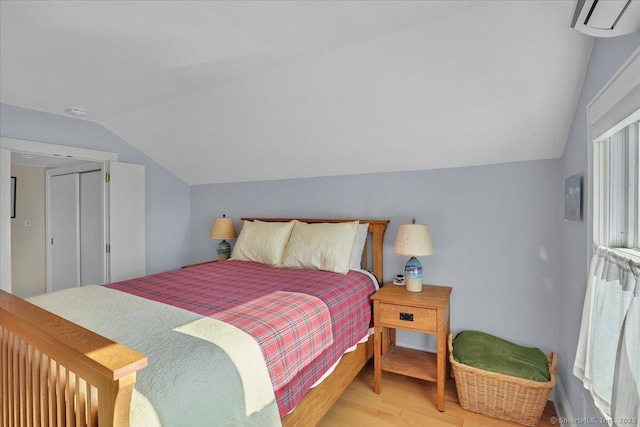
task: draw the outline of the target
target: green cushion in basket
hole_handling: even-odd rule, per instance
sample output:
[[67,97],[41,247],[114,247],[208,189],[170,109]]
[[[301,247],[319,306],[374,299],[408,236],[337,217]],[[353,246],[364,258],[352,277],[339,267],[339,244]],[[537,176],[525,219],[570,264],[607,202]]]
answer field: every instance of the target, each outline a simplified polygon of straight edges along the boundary
[[545,382],[550,380],[547,357],[539,348],[524,347],[485,333],[476,331],[462,331],[456,336],[453,348],[453,357],[457,362],[483,370],[536,381]]

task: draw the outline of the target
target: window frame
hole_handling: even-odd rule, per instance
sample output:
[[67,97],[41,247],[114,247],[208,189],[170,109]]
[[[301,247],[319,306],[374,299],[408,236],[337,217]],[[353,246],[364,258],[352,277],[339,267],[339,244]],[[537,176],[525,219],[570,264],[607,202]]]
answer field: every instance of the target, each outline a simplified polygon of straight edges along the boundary
[[613,133],[606,135],[627,118],[640,109],[640,48],[637,48],[622,66],[594,97],[587,106],[587,197],[585,201],[587,207],[586,211],[587,227],[587,243],[586,247],[587,261],[592,255],[592,245],[598,236],[595,227],[596,221],[600,222],[602,218],[599,212],[594,209],[594,195],[599,193],[594,187],[594,142],[609,136]]
[[595,242],[611,248],[622,248],[639,250],[640,235],[638,226],[640,213],[640,198],[638,193],[640,186],[638,167],[640,163],[640,149],[638,137],[638,131],[640,120],[640,109],[594,143],[593,154],[593,174],[594,188],[593,197],[594,213],[593,230]]

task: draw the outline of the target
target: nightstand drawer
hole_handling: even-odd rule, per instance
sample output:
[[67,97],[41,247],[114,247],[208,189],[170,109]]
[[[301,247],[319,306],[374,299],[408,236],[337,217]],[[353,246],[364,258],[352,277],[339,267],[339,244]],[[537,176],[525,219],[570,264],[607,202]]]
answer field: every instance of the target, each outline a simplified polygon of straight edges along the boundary
[[434,309],[421,308],[384,303],[380,302],[380,325],[386,327],[397,327],[403,329],[414,329],[426,333],[435,333],[437,330],[437,311]]

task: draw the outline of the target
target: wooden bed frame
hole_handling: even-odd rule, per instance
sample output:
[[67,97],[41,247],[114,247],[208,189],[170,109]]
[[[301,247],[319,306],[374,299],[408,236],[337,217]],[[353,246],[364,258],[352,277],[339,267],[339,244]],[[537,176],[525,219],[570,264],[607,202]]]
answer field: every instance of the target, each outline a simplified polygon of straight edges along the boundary
[[[134,350],[105,338],[4,291],[0,291],[0,356],[1,427],[28,426],[128,426],[131,399],[136,379],[136,372],[147,365],[147,358]],[[281,420],[285,427],[316,425],[374,353],[371,338],[354,351],[343,356],[333,373],[306,395],[293,412]],[[369,224],[372,257],[371,270],[381,284],[383,279],[383,237],[389,220],[359,220]],[[354,221],[347,219],[298,219],[309,223]],[[288,221],[293,218],[242,218],[247,220],[276,221]],[[367,243],[363,252],[363,269],[367,269],[369,248]]]

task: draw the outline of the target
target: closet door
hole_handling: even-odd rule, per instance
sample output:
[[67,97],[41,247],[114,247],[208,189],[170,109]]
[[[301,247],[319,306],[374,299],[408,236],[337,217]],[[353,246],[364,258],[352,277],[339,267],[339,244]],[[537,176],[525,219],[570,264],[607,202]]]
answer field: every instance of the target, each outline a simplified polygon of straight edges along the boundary
[[79,220],[79,207],[77,202],[79,191],[79,174],[74,174],[51,176],[51,198],[50,211],[52,228],[50,245],[51,251],[51,291],[79,286],[80,281]]
[[103,206],[103,177],[102,170],[80,173],[80,196],[79,200],[80,206],[80,285],[95,284],[103,284],[104,268],[104,256],[105,248],[103,240],[104,233]]

